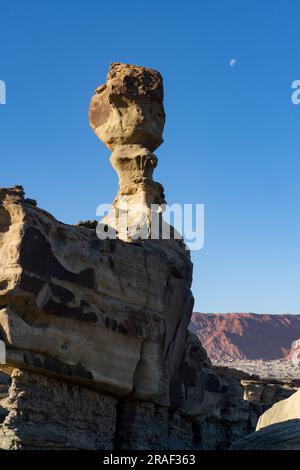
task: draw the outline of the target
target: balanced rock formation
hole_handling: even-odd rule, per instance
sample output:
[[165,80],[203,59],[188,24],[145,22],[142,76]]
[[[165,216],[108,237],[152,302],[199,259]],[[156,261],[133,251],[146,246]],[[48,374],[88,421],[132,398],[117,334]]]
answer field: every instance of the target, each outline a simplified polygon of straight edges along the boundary
[[[112,64],[106,85],[98,89],[91,103],[90,120],[95,132],[113,152],[111,160],[119,176],[119,191],[111,212],[100,226],[106,226],[107,237],[99,237],[99,225],[95,221],[81,222],[74,226],[61,223],[50,214],[38,207],[35,200],[26,198],[22,186],[0,189],[0,366],[7,376],[0,375],[0,449],[144,449],[159,450],[228,448],[232,442],[254,430],[258,417],[282,392],[266,394],[268,401],[260,404],[257,391],[246,394],[242,380],[251,379],[244,374],[215,369],[196,335],[188,330],[193,308],[192,281],[192,265],[189,252],[174,231],[169,239],[165,239],[163,230],[153,237],[153,213],[162,214],[164,198],[162,186],[152,180],[152,173],[157,161],[152,152],[161,144],[164,121],[162,77],[151,69],[123,64]],[[127,219],[125,227],[120,223],[125,212]]]
[[[163,79],[159,72],[143,67],[113,62],[107,76],[107,83],[97,88],[90,105],[90,123],[96,134],[112,152],[110,160],[112,165],[119,177],[119,191],[114,201],[112,209],[103,220],[110,230],[115,230],[118,238],[127,241],[149,238],[152,228],[152,219],[156,217],[157,225],[161,222],[160,216],[165,202],[163,188],[160,184],[153,181],[153,171],[157,164],[157,157],[152,153],[163,141],[162,136],[165,120],[165,114],[163,104]],[[159,226],[155,237],[153,232],[152,237],[159,238]]]
[[[146,219],[148,230],[153,203],[162,204],[164,200],[162,187],[153,181],[152,174],[157,159],[151,152],[161,143],[164,119],[162,78],[159,73],[146,68],[115,63],[110,68],[107,84],[98,90],[91,103],[90,120],[97,134],[113,152],[112,161],[119,175],[120,187],[114,206],[119,212],[122,198],[126,198],[130,237],[118,231],[113,237],[99,238],[98,227],[91,221],[74,226],[63,224],[37,206],[36,201],[26,198],[22,186],[0,189],[0,319],[1,369],[12,376],[7,396],[1,404],[5,418],[0,427],[0,448],[10,449],[35,448],[128,448],[142,447],[165,448],[193,447],[191,411],[203,400],[210,362],[199,341],[188,329],[193,307],[193,296],[191,292],[192,266],[189,253],[181,240],[139,237],[138,243],[134,236]],[[76,439],[76,433],[85,422],[81,439]],[[42,427],[46,409],[48,426]]]
[[246,359],[253,360],[257,359],[272,360],[283,358],[288,354],[292,342],[300,337],[300,315],[270,315],[246,313],[211,314],[201,313],[194,313],[192,317],[190,328],[198,337],[207,351],[211,360],[218,362],[223,362],[226,360],[241,360]]

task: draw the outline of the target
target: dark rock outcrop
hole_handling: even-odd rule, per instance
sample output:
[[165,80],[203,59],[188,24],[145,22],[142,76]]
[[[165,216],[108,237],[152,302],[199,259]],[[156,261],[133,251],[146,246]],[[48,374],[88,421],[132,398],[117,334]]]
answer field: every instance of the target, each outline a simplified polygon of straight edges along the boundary
[[15,369],[12,375],[12,383],[10,387],[8,396],[3,404],[6,411],[6,416],[0,428],[0,449],[14,450],[39,449],[111,449],[113,445],[116,423],[116,398],[112,396],[101,394],[87,388],[57,380],[30,372]]
[[258,419],[261,414],[275,403],[291,396],[297,389],[300,385],[300,382],[294,381],[288,383],[277,381],[269,382],[249,375],[243,372],[228,368],[220,367],[213,367],[210,372],[210,376],[206,387],[205,394],[202,406],[203,412],[202,416],[194,417],[194,430],[197,430],[198,438],[198,444],[200,448],[211,450],[217,449],[222,450],[228,449],[232,443],[249,434],[255,431]]
[[253,433],[238,441],[231,446],[230,450],[277,450],[275,451],[284,450],[300,450],[300,419],[294,419],[268,426],[258,431]]

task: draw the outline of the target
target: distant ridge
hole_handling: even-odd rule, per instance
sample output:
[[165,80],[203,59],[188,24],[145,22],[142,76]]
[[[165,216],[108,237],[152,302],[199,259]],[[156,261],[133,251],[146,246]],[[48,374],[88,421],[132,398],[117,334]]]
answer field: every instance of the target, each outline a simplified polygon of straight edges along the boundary
[[206,349],[210,358],[215,361],[253,359],[273,360],[283,358],[288,355],[293,341],[300,339],[300,314],[284,314],[280,315],[245,313],[227,313],[223,314],[205,313],[193,313],[190,326],[190,330],[197,335]]

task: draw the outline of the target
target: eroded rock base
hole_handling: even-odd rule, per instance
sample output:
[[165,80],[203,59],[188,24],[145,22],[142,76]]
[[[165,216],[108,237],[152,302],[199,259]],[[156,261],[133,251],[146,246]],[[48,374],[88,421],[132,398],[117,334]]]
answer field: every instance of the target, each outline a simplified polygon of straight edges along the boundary
[[[60,381],[28,371],[15,369],[12,374],[10,387],[6,379],[1,390],[0,405],[1,409],[0,422],[0,448],[5,450],[72,449],[87,449],[100,450],[123,449],[131,450],[140,449],[158,450],[177,449],[193,449],[192,423],[188,421],[177,413],[172,412],[167,408],[146,401],[126,400],[117,401],[114,397],[73,384]],[[6,377],[1,375],[3,382]]]
[[[249,380],[247,374],[232,370],[212,370],[209,374],[203,403],[198,410],[198,414],[188,416],[178,410],[149,401],[114,397],[91,389],[24,370],[14,369],[11,377],[0,372],[0,449],[41,449],[146,450],[226,450],[233,444],[254,431],[258,418],[265,409],[294,392],[294,387],[287,384],[270,384],[259,381]],[[202,417],[200,413],[201,407],[204,407]]]
[[105,450],[113,448],[116,420],[116,399],[110,396],[99,393],[77,385],[70,384],[26,371],[15,369],[12,375],[12,381],[7,397],[1,400],[1,408],[6,411],[6,416],[0,426],[0,448],[9,450],[26,449],[94,449]]
[[115,449],[128,450],[189,450],[194,449],[192,423],[178,413],[170,411],[168,408],[159,406],[149,402],[137,401],[128,401],[126,402],[120,402],[118,406],[117,423],[117,428],[115,444]]

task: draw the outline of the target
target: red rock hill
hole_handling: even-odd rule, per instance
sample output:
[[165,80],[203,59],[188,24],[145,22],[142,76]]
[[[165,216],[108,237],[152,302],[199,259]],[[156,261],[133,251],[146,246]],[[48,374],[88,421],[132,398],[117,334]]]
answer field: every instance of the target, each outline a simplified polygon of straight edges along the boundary
[[206,349],[210,358],[216,361],[231,359],[235,360],[244,359],[258,359],[269,360],[282,358],[287,355],[291,347],[293,341],[300,338],[300,315],[278,315],[243,313],[213,314],[198,313],[194,313],[190,325],[190,330],[197,334],[203,345]]

